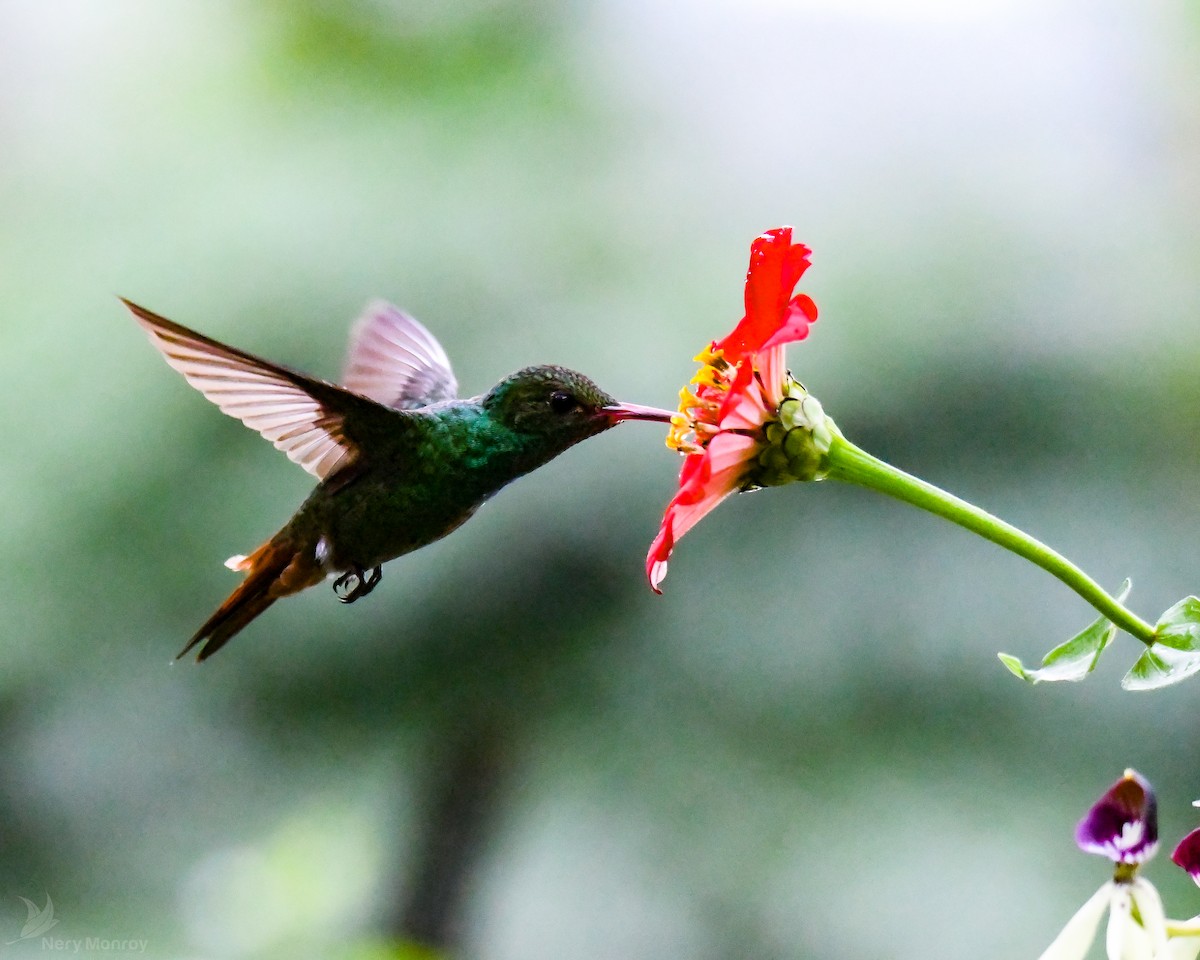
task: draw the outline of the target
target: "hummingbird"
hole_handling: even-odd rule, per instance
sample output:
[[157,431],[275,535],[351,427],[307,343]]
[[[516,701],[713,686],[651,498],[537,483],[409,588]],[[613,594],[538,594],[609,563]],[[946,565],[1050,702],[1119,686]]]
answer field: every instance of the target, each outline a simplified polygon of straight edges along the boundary
[[121,298],[168,364],[224,412],[258,432],[320,482],[280,531],[248,555],[231,557],[225,565],[246,577],[189,640],[176,659],[202,644],[196,660],[206,660],[274,602],[331,578],[337,599],[349,604],[370,593],[380,583],[382,564],[445,537],[472,516],[482,503],[510,482],[544,464],[576,444],[627,420],[670,421],[671,411],[618,402],[583,374],[555,365],[530,366],[508,375],[483,395],[462,399],[446,352],[418,320],[385,301],[372,302],[353,326],[341,385],[321,380],[221,343]]

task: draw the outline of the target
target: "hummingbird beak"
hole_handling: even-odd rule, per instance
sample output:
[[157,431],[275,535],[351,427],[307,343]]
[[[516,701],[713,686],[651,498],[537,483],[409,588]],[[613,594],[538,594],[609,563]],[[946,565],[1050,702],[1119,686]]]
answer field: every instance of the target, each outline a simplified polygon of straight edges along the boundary
[[608,417],[614,424],[626,420],[638,420],[662,422],[670,422],[675,414],[671,411],[637,404],[615,403],[600,408],[599,413]]

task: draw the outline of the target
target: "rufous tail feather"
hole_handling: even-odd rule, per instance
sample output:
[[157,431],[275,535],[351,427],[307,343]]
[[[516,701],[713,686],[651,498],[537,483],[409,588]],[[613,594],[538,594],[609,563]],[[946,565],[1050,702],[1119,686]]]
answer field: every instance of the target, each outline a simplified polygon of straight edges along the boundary
[[207,659],[279,598],[298,592],[321,581],[325,574],[310,551],[299,550],[282,532],[246,557],[233,557],[226,563],[230,568],[246,572],[246,578],[229,596],[180,651],[176,659],[182,658],[200,643],[205,642],[197,656],[197,662]]

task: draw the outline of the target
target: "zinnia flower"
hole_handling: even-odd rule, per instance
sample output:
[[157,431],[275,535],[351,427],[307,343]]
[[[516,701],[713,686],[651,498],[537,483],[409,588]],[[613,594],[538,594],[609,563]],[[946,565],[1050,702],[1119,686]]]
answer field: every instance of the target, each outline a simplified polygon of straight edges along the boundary
[[647,557],[647,574],[656,593],[667,571],[667,561],[677,541],[724,498],[735,491],[818,477],[820,452],[812,450],[812,427],[826,428],[820,404],[786,373],[784,344],[805,338],[818,313],[813,300],[805,294],[793,295],[794,287],[809,265],[809,248],[791,242],[791,227],[769,230],[753,242],[745,289],[745,315],[730,334],[694,358],[703,365],[680,397],[679,413],[673,420],[667,444],[685,455],[677,492],[670,502]]
[[1044,657],[1041,669],[1026,669],[1016,657],[1000,655],[1009,670],[1031,682],[1080,679],[1091,671],[1119,627],[1148,647],[1122,683],[1130,689],[1149,689],[1173,683],[1200,671],[1200,599],[1189,597],[1170,608],[1154,627],[1124,606],[1125,593],[1112,597],[1079,567],[1043,543],[989,513],[867,453],[848,440],[814,397],[786,371],[784,345],[805,338],[818,313],[812,299],[793,290],[809,265],[809,248],[792,242],[791,227],[769,230],[753,241],[745,288],[745,315],[730,333],[697,356],[701,368],[680,394],[679,412],[672,418],[667,444],[685,456],[678,484],[647,555],[646,572],[652,588],[658,593],[676,542],[731,493],[796,482],[830,478],[871,489],[943,517],[1038,565],[1076,592],[1101,614],[1100,620]]
[[1167,942],[1166,922],[1161,899],[1152,883],[1137,875],[1138,867],[1153,856],[1158,846],[1156,801],[1149,783],[1131,768],[1096,802],[1076,828],[1076,842],[1082,850],[1108,857],[1115,864],[1114,875],[1081,907],[1042,955],[1040,960],[1083,960],[1092,945],[1102,917],[1107,909],[1109,916],[1106,938],[1106,952],[1109,960],[1150,960],[1165,953]]

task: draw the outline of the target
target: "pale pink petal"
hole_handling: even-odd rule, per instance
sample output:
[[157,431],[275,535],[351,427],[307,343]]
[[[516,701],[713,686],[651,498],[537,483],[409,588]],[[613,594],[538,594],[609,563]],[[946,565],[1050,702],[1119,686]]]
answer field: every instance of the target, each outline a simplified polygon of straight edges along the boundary
[[747,461],[751,459],[759,444],[755,438],[741,434],[731,433],[723,433],[713,438],[708,447],[708,464],[712,475],[708,482],[709,487],[718,485],[718,477],[731,468],[741,469]]
[[753,366],[747,361],[737,371],[722,402],[718,415],[718,425],[722,430],[741,429],[755,429],[762,425],[766,416],[765,399],[756,379]]
[[763,392],[757,385],[753,385],[740,395],[735,396],[731,393],[728,405],[722,410],[719,425],[722,430],[745,430],[756,431],[765,423],[769,413],[773,413],[777,406],[768,410]]
[[807,337],[811,324],[817,320],[817,308],[811,298],[804,294],[799,294],[792,299],[782,313],[779,326],[763,344],[762,350],[787,343],[801,340]]
[[722,433],[713,439],[704,453],[687,456],[681,473],[679,490],[668,505],[659,531],[651,545],[647,558],[647,574],[654,592],[661,592],[659,585],[666,575],[668,559],[676,542],[726,497],[737,490],[741,483],[747,464],[758,444],[753,438],[738,434]]
[[783,390],[786,373],[785,349],[782,343],[760,353],[754,360],[761,376],[765,392],[765,404],[772,412],[777,411],[783,399]]

